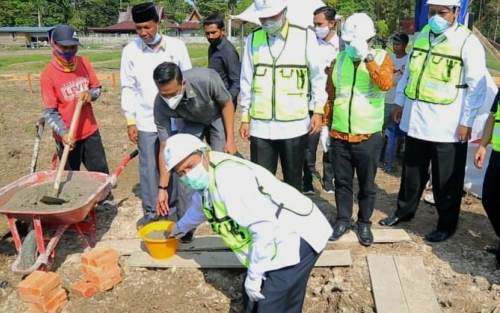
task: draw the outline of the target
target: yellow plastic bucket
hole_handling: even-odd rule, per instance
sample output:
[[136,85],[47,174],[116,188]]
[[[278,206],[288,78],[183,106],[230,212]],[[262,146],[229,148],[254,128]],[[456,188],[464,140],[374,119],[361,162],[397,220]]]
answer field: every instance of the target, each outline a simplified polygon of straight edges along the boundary
[[173,227],[175,223],[171,221],[163,220],[149,223],[138,230],[138,235],[144,242],[149,254],[156,259],[166,259],[171,257],[176,254],[178,244],[178,240],[176,238],[162,239],[154,239],[148,238],[148,234],[152,232],[159,231],[170,231]]

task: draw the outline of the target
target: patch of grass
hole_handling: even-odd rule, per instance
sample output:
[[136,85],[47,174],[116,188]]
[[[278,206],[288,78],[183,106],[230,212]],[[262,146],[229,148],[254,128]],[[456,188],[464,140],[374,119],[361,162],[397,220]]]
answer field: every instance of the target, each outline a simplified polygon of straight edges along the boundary
[[496,72],[497,75],[500,74],[500,59],[497,58],[493,55],[489,53],[486,54],[486,59],[487,67],[495,72]]

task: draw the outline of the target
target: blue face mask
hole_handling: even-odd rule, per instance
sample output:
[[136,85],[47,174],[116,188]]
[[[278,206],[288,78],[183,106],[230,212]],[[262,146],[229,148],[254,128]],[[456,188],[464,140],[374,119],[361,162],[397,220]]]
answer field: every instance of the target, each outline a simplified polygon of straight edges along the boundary
[[283,19],[279,19],[278,21],[268,21],[262,24],[262,28],[269,34],[272,35],[276,35],[280,32],[282,28],[284,23]]
[[61,53],[61,56],[68,62],[72,61],[74,58],[76,54],[76,52],[65,52]]
[[346,45],[345,50],[346,54],[352,59],[355,60],[359,60],[360,58],[359,54],[358,56],[358,51],[356,49],[349,45]]
[[428,22],[432,32],[436,34],[440,34],[447,30],[450,26],[449,22],[438,14],[436,14],[430,18]]
[[202,191],[208,188],[209,182],[209,176],[208,172],[204,167],[201,160],[201,162],[180,178],[181,182],[195,190]]
[[151,42],[145,44],[152,46],[155,46],[156,45],[161,41],[162,37],[160,33],[158,32],[157,32],[154,38]]

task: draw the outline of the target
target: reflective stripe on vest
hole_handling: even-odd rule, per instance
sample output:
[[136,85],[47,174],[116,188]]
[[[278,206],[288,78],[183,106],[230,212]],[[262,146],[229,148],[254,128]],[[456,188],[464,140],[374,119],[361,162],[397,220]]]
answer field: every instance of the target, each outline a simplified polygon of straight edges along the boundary
[[456,99],[461,88],[466,88],[466,85],[461,85],[463,65],[462,51],[467,39],[471,34],[470,30],[460,24],[457,28],[451,39],[447,38],[443,41],[431,47],[431,35],[430,28],[428,25],[424,27],[414,43],[413,51],[410,56],[408,65],[409,73],[407,85],[405,89],[405,94],[409,99],[444,105],[453,103]]
[[497,152],[500,152],[500,103],[498,104],[497,105],[497,110],[495,120],[494,128],[493,132],[492,141],[493,150]]
[[[343,51],[338,55],[331,78],[335,89],[335,98],[333,108],[333,115],[331,129],[344,133],[355,134],[372,134],[382,130],[384,118],[384,110],[385,92],[380,89],[372,80],[366,67],[365,62],[360,62],[357,68],[349,56]],[[375,61],[379,66],[383,63],[386,56],[386,52],[377,48],[375,51]]]
[[267,33],[261,29],[254,32],[252,36],[252,58],[254,70],[251,91],[251,104],[249,112],[251,118],[261,120],[291,121],[305,119],[308,114],[308,106],[310,91],[309,75],[306,58],[306,48],[308,37],[307,30],[289,23],[288,34],[283,48],[278,56],[273,56],[269,47]]

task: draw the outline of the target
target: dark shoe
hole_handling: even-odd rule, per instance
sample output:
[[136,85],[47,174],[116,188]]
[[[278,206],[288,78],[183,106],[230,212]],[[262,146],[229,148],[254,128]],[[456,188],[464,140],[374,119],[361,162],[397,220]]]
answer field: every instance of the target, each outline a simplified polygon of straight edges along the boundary
[[314,195],[315,193],[314,189],[312,185],[313,184],[304,184],[303,189],[303,194],[306,195]]
[[370,246],[373,242],[373,234],[371,230],[371,224],[359,223],[358,224],[357,229],[357,233],[358,239],[361,245],[366,246]]
[[323,185],[323,189],[326,193],[333,194],[334,192],[334,186],[332,182],[324,182]]
[[392,214],[387,217],[379,221],[378,223],[383,226],[394,226],[398,224],[400,222],[406,221],[410,221],[414,216],[413,215],[411,216],[401,218],[396,216],[395,214]]
[[187,232],[183,237],[180,238],[181,243],[187,244],[192,242],[194,238],[194,230]]
[[333,227],[333,232],[330,238],[329,237],[329,241],[336,241],[350,229],[350,225],[345,223],[335,223],[335,225]]
[[434,231],[425,236],[425,240],[429,242],[441,242],[446,240],[451,237],[454,233],[455,232],[447,232],[438,230],[434,230]]

